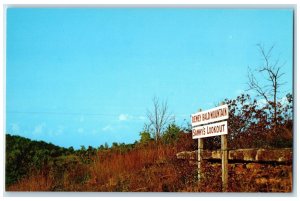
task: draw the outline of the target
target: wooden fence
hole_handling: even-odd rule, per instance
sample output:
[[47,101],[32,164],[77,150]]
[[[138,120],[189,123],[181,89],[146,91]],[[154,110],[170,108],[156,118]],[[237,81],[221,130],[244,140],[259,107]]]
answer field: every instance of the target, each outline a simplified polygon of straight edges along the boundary
[[[279,149],[242,149],[228,150],[228,161],[231,162],[249,162],[254,163],[252,162],[264,163],[268,162],[285,163],[291,163],[292,161],[293,156],[292,152],[292,148],[283,148]],[[202,160],[208,160],[217,161],[221,160],[221,150],[209,151],[211,150],[202,150],[201,152],[201,156]],[[198,152],[197,150],[195,151],[186,151],[177,153],[177,158],[180,159],[193,161],[197,162],[197,156]]]

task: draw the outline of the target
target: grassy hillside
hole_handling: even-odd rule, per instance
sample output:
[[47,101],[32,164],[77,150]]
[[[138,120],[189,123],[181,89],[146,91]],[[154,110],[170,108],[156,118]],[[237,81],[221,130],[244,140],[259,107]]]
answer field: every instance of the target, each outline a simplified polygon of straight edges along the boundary
[[53,162],[54,159],[60,156],[65,155],[71,154],[73,150],[71,149],[67,149],[48,143],[41,141],[35,141],[19,136],[13,136],[7,133],[6,138],[6,186],[16,182],[26,175],[30,172],[38,171],[40,169]]

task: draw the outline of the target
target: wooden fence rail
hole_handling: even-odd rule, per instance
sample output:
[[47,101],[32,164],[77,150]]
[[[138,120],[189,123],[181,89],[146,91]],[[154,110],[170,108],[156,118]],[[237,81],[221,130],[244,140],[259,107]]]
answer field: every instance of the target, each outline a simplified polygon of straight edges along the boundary
[[[287,163],[291,163],[292,161],[293,156],[292,152],[292,148],[283,148],[281,149],[244,149],[228,150],[228,160],[231,161],[255,162],[272,162]],[[205,149],[200,151],[202,159],[203,160],[221,160],[222,158],[221,150],[210,151]],[[195,151],[186,151],[177,153],[177,159],[181,159],[195,161],[197,160],[197,156],[198,152],[197,150]]]

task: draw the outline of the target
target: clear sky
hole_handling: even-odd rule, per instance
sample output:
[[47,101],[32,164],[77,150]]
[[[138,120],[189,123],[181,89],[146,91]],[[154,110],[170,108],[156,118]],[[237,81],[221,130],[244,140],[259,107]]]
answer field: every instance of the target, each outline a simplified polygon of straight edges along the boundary
[[161,8],[110,9],[106,8],[65,9],[61,8],[51,9],[47,8],[8,8],[7,13],[6,50],[6,133],[16,134],[36,140],[42,140],[66,147],[72,146],[78,149],[81,145],[97,147],[105,143],[120,142],[131,143],[139,139],[139,132],[143,129],[147,109],[151,109],[153,95],[163,100],[168,100],[170,113],[175,116],[176,124],[183,125],[185,119],[189,122],[189,116],[200,108],[209,109],[225,98],[234,98],[247,88],[247,66],[254,68],[262,65],[262,59],[256,46],[257,43],[262,43],[267,48],[275,43],[274,58],[279,58],[286,63],[282,69],[285,74],[282,80],[287,83],[281,88],[284,93],[292,91],[293,31],[293,9],[207,9],[175,8],[171,9]]

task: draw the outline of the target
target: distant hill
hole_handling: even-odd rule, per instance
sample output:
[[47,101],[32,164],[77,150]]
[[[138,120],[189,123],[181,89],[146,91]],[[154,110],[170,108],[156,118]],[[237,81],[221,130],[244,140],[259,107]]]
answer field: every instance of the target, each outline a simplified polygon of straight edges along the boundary
[[54,145],[50,143],[47,143],[43,141],[37,141],[22,137],[8,134],[6,134],[6,172],[5,176],[6,180],[5,179],[6,186],[16,182],[20,179],[25,176],[31,171],[38,170],[42,167],[49,163],[54,158],[67,154],[74,152],[73,148],[68,149]]

